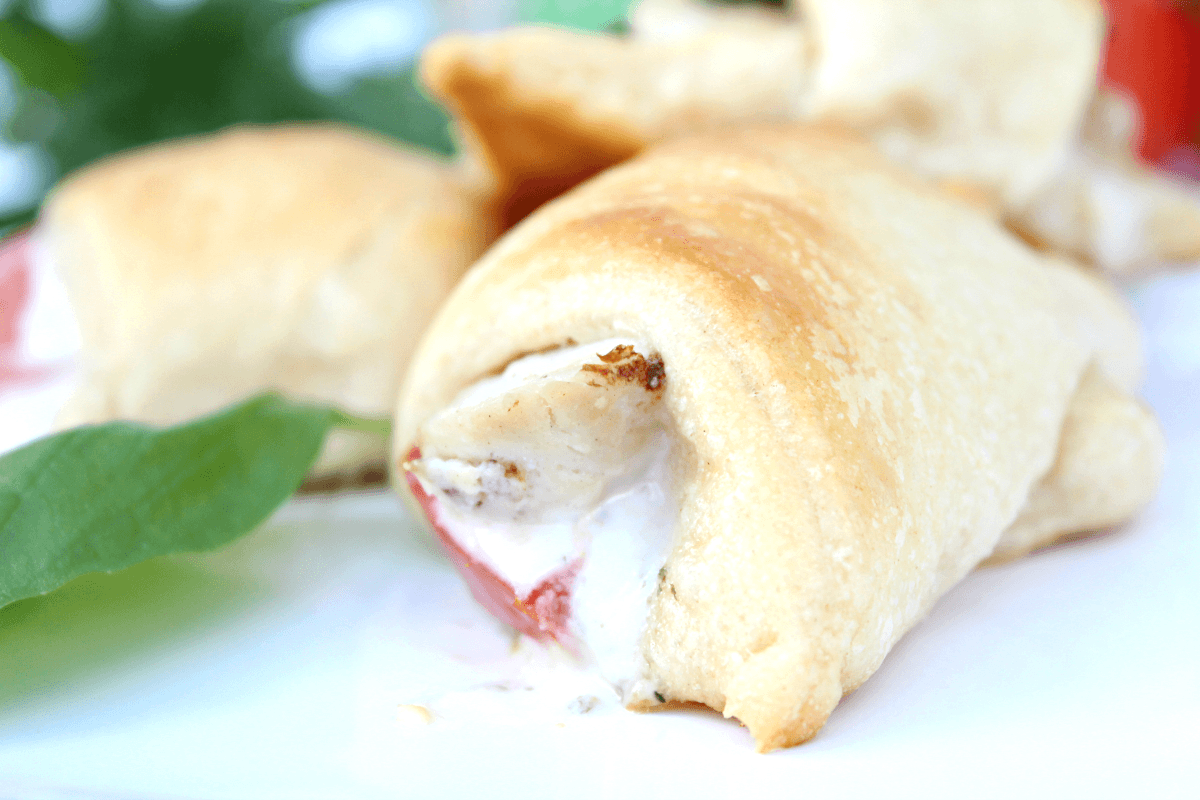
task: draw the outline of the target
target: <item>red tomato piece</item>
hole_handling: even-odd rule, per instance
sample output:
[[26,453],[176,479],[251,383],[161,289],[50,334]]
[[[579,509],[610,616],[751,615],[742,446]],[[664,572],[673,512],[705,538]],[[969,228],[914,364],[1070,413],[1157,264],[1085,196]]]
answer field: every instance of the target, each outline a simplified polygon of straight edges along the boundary
[[1146,160],[1156,162],[1178,145],[1189,141],[1200,132],[1200,14],[1184,10],[1188,4],[1162,0],[1103,0],[1110,25],[1101,75],[1106,85],[1122,91],[1135,100],[1141,113],[1139,154]]
[[[424,490],[417,478],[410,473],[405,473],[408,486],[422,508],[436,535],[454,565],[463,577],[476,601],[501,621],[532,637],[541,640],[554,639],[567,646],[571,645],[567,626],[571,609],[570,598],[573,582],[582,563],[578,560],[548,575],[523,598],[518,596],[514,588],[487,565],[474,558],[456,539],[440,511],[438,500]],[[414,447],[408,453],[407,460],[412,461],[421,457],[419,448]]]

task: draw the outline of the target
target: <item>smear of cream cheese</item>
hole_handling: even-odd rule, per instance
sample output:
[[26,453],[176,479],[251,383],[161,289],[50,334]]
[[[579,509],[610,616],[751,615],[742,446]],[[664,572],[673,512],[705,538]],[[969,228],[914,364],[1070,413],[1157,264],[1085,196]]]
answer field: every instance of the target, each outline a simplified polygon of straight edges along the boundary
[[628,486],[613,491],[597,508],[578,523],[589,539],[586,556],[576,579],[572,596],[571,630],[585,644],[601,675],[614,684],[626,703],[650,699],[655,690],[646,673],[648,668],[640,647],[650,603],[672,541],[679,514],[677,496],[671,470],[671,437],[664,429],[642,453],[635,455]]
[[506,524],[478,517],[457,505],[441,490],[422,480],[425,490],[440,500],[441,521],[461,547],[511,585],[519,596],[526,596],[549,574],[566,565],[586,549],[574,524],[567,522],[539,524],[513,522]]

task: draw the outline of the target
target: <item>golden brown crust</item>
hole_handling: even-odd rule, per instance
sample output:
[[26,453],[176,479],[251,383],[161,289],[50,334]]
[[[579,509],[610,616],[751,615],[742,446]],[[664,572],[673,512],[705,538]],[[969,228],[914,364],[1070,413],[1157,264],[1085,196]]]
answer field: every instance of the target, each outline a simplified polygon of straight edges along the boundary
[[803,77],[803,42],[783,19],[757,19],[749,25],[711,29],[677,42],[650,42],[548,28],[517,28],[489,34],[447,36],[431,44],[421,57],[421,76],[431,93],[447,105],[459,123],[467,148],[476,152],[496,181],[503,223],[509,227],[543,203],[613,164],[626,160],[651,143],[681,132],[700,130],[734,121],[782,119],[789,115]]
[[[535,58],[539,36],[585,36],[581,34],[530,31],[524,35],[533,40],[533,47],[517,33],[504,34],[515,41],[494,54],[476,54],[472,38],[455,35],[438,40],[425,51],[421,63],[422,78],[433,94],[450,108],[466,132],[466,141],[478,144],[479,155],[492,174],[503,202],[499,212],[503,227],[510,227],[538,206],[611,165],[634,155],[647,143],[617,116],[604,119],[577,119],[562,102],[512,84],[510,73],[518,59]],[[598,37],[587,43],[601,49],[624,50],[623,43]],[[625,57],[619,52],[597,56],[604,59]]]
[[472,383],[518,353],[570,338],[582,342],[627,335],[661,356],[667,381],[663,399],[691,453],[677,540],[667,561],[642,648],[666,700],[700,702],[743,721],[763,750],[804,742],[819,729],[842,695],[869,677],[894,642],[955,582],[989,554],[1053,463],[1067,409],[1090,364],[1123,394],[1133,387],[1141,365],[1134,322],[1113,290],[1064,263],[1039,257],[976,211],[881,163],[869,148],[835,133],[780,127],[750,129],[674,142],[609,172],[540,210],[498,243],[462,283],[433,323],[402,391],[395,452],[404,453],[419,425]]

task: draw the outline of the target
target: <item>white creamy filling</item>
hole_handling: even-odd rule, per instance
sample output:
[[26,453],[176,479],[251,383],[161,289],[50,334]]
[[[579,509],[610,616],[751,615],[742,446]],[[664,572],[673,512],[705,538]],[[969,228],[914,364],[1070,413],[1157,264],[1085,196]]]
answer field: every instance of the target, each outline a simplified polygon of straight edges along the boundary
[[519,597],[525,597],[547,576],[570,563],[574,558],[585,553],[586,549],[576,525],[569,522],[539,524],[517,523],[506,524],[482,518],[463,510],[442,492],[423,482],[424,489],[438,497],[441,520],[457,543],[475,559],[489,567],[495,574],[509,583]]
[[[573,583],[568,629],[583,655],[628,703],[654,695],[641,645],[653,593],[673,539],[680,511],[672,473],[672,436],[662,403],[654,403],[651,412],[655,418],[633,452],[622,454],[623,472],[607,479],[597,502],[564,518],[547,508],[530,521],[498,520],[473,511],[474,500],[504,483],[502,462],[472,463],[452,458],[424,458],[419,476],[426,491],[438,498],[443,526],[464,550],[509,583],[522,598],[551,574],[579,559],[582,563]],[[614,339],[525,356],[509,365],[501,375],[479,381],[459,395],[445,413],[468,412],[472,406],[520,388],[528,381],[558,376],[569,378],[598,356],[630,341]],[[605,392],[646,390],[640,387],[598,388],[602,400]],[[648,354],[642,346],[634,345],[638,353]]]
[[586,532],[589,546],[572,594],[571,632],[586,645],[601,675],[617,687],[625,703],[648,699],[655,691],[646,674],[647,665],[641,649],[651,598],[658,584],[658,575],[666,560],[679,516],[677,497],[671,477],[669,436],[664,430],[641,456],[643,464],[627,487],[606,497],[596,509],[579,521],[578,526]]

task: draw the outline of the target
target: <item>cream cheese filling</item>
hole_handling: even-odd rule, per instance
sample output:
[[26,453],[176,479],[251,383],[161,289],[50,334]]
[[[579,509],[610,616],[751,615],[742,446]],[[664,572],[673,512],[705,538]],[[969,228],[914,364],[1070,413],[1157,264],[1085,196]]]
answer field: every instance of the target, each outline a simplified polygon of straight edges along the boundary
[[[425,491],[439,502],[439,520],[461,549],[511,585],[521,598],[557,571],[577,565],[571,590],[566,644],[613,686],[627,704],[653,697],[654,690],[641,645],[651,602],[680,517],[673,454],[677,440],[654,377],[643,384],[635,380],[593,380],[585,364],[604,365],[604,355],[631,351],[636,357],[623,363],[636,364],[649,350],[627,339],[613,339],[525,356],[514,361],[499,375],[483,379],[465,390],[420,432],[421,459],[409,467]],[[512,413],[522,404],[536,411],[522,415]]]

